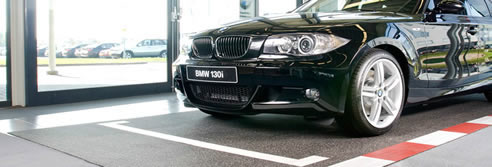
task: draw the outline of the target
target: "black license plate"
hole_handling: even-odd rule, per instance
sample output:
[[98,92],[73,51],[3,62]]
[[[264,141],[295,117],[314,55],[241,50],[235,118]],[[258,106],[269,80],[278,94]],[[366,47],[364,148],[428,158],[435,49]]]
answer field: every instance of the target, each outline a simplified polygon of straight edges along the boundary
[[188,80],[193,81],[206,82],[227,83],[238,83],[238,80],[237,67],[219,67],[199,66],[187,66],[187,76]]

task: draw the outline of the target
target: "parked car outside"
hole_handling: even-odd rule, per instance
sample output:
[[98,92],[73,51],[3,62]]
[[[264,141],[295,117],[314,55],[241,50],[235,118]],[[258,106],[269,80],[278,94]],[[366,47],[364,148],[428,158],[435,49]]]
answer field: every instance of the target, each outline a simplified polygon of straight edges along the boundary
[[[58,47],[55,54],[57,58],[63,58],[63,51],[58,49]],[[49,50],[47,47],[44,52],[45,56],[44,54],[44,57],[48,57],[49,55]]]
[[63,57],[68,58],[73,58],[77,57],[75,53],[77,50],[78,49],[83,48],[81,47],[85,47],[89,44],[79,44],[81,45],[77,45],[72,47],[65,48],[62,53]]
[[122,45],[119,46],[115,47],[114,47],[109,50],[111,58],[122,58],[123,56],[123,50],[124,50]]
[[167,57],[167,40],[161,39],[147,39],[138,43],[136,46],[132,47],[128,47],[126,48],[126,52],[120,52],[120,54],[123,58],[142,57],[163,57],[163,58]]
[[103,49],[105,50],[101,50],[99,53],[99,58],[111,58],[110,53],[110,49]]
[[47,51],[47,47],[38,47],[37,50],[37,56],[40,57],[46,57],[47,56],[46,51]]
[[103,43],[99,44],[94,44],[86,46],[87,47],[82,47],[79,51],[79,55],[80,57],[89,58],[98,58],[99,56],[100,51],[107,49],[109,49],[115,46],[116,46],[120,45],[116,43]]
[[6,56],[6,51],[7,51],[6,47],[0,47],[0,56]]
[[[173,63],[177,66],[174,78],[178,97],[186,104],[195,106],[205,113],[215,116],[253,115],[263,113],[292,114],[296,115],[335,118],[337,123],[347,131],[357,135],[371,136],[384,134],[396,125],[405,105],[421,103],[446,96],[474,93],[484,93],[488,101],[492,102],[492,57],[484,52],[485,44],[492,42],[489,38],[480,38],[480,34],[490,34],[492,29],[492,17],[485,0],[396,0],[374,1],[346,0],[314,0],[285,15],[266,17],[261,17],[245,20],[202,32],[192,37],[192,42],[190,51],[181,55],[178,62]],[[345,4],[339,11],[337,4]]]

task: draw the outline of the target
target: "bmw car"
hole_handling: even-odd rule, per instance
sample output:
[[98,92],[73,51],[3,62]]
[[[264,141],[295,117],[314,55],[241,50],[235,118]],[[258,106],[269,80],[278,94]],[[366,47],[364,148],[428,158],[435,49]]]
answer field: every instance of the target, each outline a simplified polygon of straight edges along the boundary
[[449,96],[483,92],[488,100],[492,102],[492,50],[485,48],[491,43],[492,21],[492,0],[487,0],[312,0],[297,9],[287,14],[242,20],[198,33],[191,38],[188,46],[175,62],[176,68],[174,84],[179,98],[189,105],[195,106],[205,113],[216,116],[253,115],[263,113],[270,113],[333,118],[349,133],[364,136],[383,135],[396,125],[404,107],[410,104],[417,104]]

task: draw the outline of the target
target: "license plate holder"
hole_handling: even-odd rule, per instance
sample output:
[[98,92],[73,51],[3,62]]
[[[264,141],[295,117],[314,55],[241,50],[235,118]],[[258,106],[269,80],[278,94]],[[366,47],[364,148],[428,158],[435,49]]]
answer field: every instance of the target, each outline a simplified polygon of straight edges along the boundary
[[238,83],[238,76],[237,67],[229,66],[187,66],[187,79],[190,81],[204,82],[219,83]]

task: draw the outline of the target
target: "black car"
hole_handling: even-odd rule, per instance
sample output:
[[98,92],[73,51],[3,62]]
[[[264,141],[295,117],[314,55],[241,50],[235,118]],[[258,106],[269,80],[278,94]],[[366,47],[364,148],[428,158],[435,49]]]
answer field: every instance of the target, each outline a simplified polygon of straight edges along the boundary
[[68,58],[73,58],[77,57],[75,53],[76,53],[77,49],[79,49],[83,47],[85,47],[88,45],[86,44],[79,44],[81,45],[77,45],[73,47],[65,48],[62,52],[62,56]]
[[40,47],[42,48],[37,48],[37,56],[40,57],[46,57],[47,56],[47,52],[48,48],[46,47]]
[[96,44],[88,45],[79,49],[79,51],[78,56],[86,58],[99,58],[99,52],[101,52],[103,50],[109,49],[113,47],[119,46],[119,44],[115,43],[103,43],[99,44]]
[[492,0],[398,0],[370,1],[348,0],[341,10],[337,10],[339,4],[346,1],[328,0],[312,0],[292,12],[282,16],[260,17],[234,23],[200,33],[192,37],[192,47],[176,60],[175,85],[180,99],[206,113],[216,116],[241,115],[251,115],[261,113],[293,114],[306,116],[333,117],[347,130],[359,135],[379,135],[389,131],[396,123],[405,105],[419,103],[445,96],[469,93],[485,93],[488,100],[492,102],[492,54],[483,48],[490,38],[480,38],[492,29],[492,18],[488,7],[492,7]]

